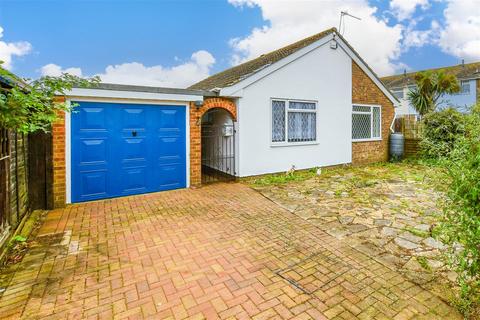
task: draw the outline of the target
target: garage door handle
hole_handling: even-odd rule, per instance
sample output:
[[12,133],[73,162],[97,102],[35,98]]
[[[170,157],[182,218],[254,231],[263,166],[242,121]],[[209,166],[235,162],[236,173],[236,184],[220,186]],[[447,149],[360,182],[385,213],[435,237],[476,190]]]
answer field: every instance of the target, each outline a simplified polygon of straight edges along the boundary
[[137,132],[136,131],[132,131],[132,136],[135,137],[137,136]]

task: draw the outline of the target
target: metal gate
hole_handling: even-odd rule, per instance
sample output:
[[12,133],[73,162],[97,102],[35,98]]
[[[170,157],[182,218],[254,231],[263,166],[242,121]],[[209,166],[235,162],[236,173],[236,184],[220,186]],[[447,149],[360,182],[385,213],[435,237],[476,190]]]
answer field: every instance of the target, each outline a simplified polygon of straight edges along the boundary
[[201,148],[202,158],[201,162],[202,166],[201,172],[202,176],[202,183],[207,183],[219,181],[231,181],[235,179],[235,132],[234,125],[212,125],[202,124],[201,135]]
[[4,237],[8,234],[9,226],[8,216],[9,212],[9,170],[10,147],[9,142],[9,134],[8,130],[0,128],[0,245],[3,241]]

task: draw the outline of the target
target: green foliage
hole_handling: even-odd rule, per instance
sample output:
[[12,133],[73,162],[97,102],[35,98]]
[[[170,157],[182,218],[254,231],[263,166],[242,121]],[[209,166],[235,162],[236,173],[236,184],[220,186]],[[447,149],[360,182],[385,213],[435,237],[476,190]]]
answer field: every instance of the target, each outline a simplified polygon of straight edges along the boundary
[[451,264],[456,270],[458,274],[458,283],[460,288],[458,305],[467,316],[471,316],[471,312],[479,312],[480,306],[480,106],[476,106],[469,115],[465,116],[465,133],[456,140],[455,146],[446,162],[450,182],[448,196],[448,203],[444,211],[444,219],[441,225],[442,237],[448,243],[452,244],[449,254]]
[[28,239],[20,235],[18,235],[16,236],[13,238],[12,237],[12,241],[17,242],[24,242]]
[[422,120],[422,138],[420,145],[423,155],[427,158],[439,159],[448,156],[453,149],[458,138],[464,136],[465,130],[465,116],[453,108],[450,108],[439,111],[430,113],[424,116]]
[[23,133],[34,132],[39,130],[48,131],[51,124],[57,119],[58,113],[62,111],[69,112],[74,106],[69,106],[65,103],[60,103],[54,99],[63,95],[74,86],[88,87],[94,85],[100,81],[98,77],[86,79],[81,78],[71,75],[65,73],[58,77],[53,77],[47,76],[27,83],[19,79],[6,70],[1,67],[1,60],[0,62],[0,77],[10,80],[12,88],[0,88],[0,127],[15,130]]
[[315,176],[318,168],[313,168],[308,170],[290,171],[286,172],[288,173],[276,174],[266,175],[259,178],[253,180],[253,184],[259,186],[264,186],[282,184],[295,181],[304,181]]
[[460,91],[460,86],[456,77],[441,70],[437,71],[432,71],[418,72],[415,76],[416,87],[408,93],[408,100],[422,116],[431,112],[435,111],[441,101],[440,99],[446,94],[452,94]]

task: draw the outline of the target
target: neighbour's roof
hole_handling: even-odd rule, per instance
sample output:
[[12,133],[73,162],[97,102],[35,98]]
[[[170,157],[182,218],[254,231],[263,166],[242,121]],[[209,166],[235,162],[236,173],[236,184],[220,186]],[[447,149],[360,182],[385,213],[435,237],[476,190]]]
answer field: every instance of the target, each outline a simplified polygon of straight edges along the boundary
[[279,49],[263,55],[259,57],[211,76],[189,87],[188,89],[211,90],[217,88],[222,88],[231,86],[258,72],[268,66],[284,58],[313,43],[331,33],[336,32],[336,28],[331,28],[324,31]]
[[380,80],[389,88],[400,88],[415,83],[414,77],[418,72],[429,71],[437,71],[442,70],[448,73],[453,74],[459,79],[473,79],[480,78],[480,62],[474,62],[472,63],[455,65],[455,66],[444,67],[424,70],[402,74],[384,77]]
[[77,87],[75,88],[90,89],[95,89],[116,91],[145,92],[153,93],[176,94],[194,95],[203,96],[217,96],[213,92],[201,90],[187,89],[174,88],[160,87],[147,86],[129,85],[118,84],[104,83],[98,83],[91,87]]
[[26,89],[28,86],[21,78],[15,75],[9,71],[1,67],[0,68],[0,86],[10,88],[16,86],[22,89]]

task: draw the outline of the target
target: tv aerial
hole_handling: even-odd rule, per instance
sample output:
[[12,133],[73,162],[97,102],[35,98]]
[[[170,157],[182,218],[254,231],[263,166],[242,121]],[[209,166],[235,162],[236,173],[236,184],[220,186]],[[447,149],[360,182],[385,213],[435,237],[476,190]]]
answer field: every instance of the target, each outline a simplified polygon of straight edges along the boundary
[[[361,20],[361,18],[355,16],[350,14],[346,11],[341,11],[340,15],[340,19],[338,31],[342,36],[345,30],[345,26],[344,17],[347,16],[351,17],[358,20]],[[343,26],[343,30],[342,32],[342,28]]]

